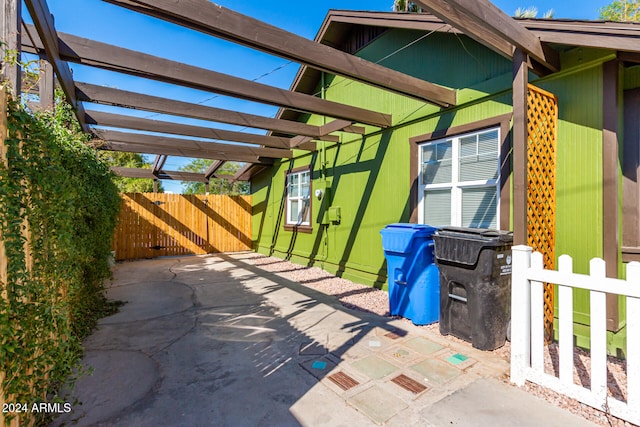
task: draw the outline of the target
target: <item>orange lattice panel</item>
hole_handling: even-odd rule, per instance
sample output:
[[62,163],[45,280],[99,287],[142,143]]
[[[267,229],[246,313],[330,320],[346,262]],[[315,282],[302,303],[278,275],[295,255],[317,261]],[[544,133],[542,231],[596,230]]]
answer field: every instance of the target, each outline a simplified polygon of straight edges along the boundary
[[[556,176],[556,153],[558,109],[556,96],[529,84],[528,99],[528,215],[528,245],[544,255],[544,266],[548,269],[554,269],[555,265]],[[545,284],[544,300],[545,318],[545,334],[547,341],[551,341],[553,337],[554,301],[553,285]]]

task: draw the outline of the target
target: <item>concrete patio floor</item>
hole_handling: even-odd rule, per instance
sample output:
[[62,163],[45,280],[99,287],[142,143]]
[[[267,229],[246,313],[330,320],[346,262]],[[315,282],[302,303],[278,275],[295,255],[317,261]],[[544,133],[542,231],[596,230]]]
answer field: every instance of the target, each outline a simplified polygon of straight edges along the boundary
[[84,365],[94,373],[81,377],[69,402],[79,399],[72,412],[55,420],[54,425],[145,426],[450,426],[586,426],[594,424],[504,383],[509,364],[492,353],[479,351],[398,319],[386,318],[345,308],[336,299],[272,273],[265,272],[246,262],[256,254],[240,253],[129,262],[116,265],[108,291],[109,298],[128,302],[115,315],[102,319],[96,331],[85,342]]

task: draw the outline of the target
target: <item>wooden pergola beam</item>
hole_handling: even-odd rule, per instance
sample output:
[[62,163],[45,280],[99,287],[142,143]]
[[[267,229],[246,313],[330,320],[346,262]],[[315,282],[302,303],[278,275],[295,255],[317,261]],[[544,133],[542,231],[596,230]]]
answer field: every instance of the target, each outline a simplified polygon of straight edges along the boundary
[[342,129],[343,132],[356,134],[361,135],[365,135],[366,131],[365,127],[352,125],[346,127]]
[[160,154],[180,157],[195,158],[253,163],[273,164],[273,159],[269,158],[238,154],[226,153],[214,150],[196,150],[184,148],[179,148],[157,147],[152,145],[136,144],[117,142],[102,142],[93,144],[94,148],[102,150],[146,154]]
[[158,179],[165,180],[176,180],[183,181],[200,182],[205,183],[209,181],[201,174],[192,172],[174,171],[165,171],[163,170],[157,175]]
[[617,56],[619,61],[631,63],[636,64],[640,63],[640,53],[633,52],[618,52]]
[[559,53],[548,45],[544,43],[532,32],[502,11],[489,0],[447,0],[453,2],[454,6],[462,8],[481,22],[488,23],[491,30],[496,34],[523,51],[531,58],[552,72],[556,72],[560,70],[561,66]]
[[60,55],[67,61],[182,86],[256,102],[295,109],[311,113],[363,123],[384,128],[392,125],[391,115],[322,99],[302,93],[293,92],[190,65],[119,47],[67,34],[60,33]]
[[344,120],[334,120],[320,127],[321,136],[314,138],[300,135],[291,139],[290,144],[290,148],[305,149],[311,151],[316,151],[316,144],[312,140],[316,140],[332,142],[340,142],[339,136],[330,135],[328,134],[339,130],[350,133],[365,134],[365,128],[357,126],[353,126],[352,122]]
[[152,168],[152,172],[155,176],[156,175],[161,171],[165,164],[168,158],[168,156],[164,155],[157,155],[153,164]]
[[433,103],[445,107],[456,106],[456,91],[437,85],[365,60],[342,51],[302,37],[253,18],[246,16],[205,0],[190,0],[177,2],[173,0],[103,0],[108,2],[186,27],[278,56],[327,72],[347,77],[404,95]]
[[301,149],[305,149],[311,151],[316,151],[316,143],[312,141],[313,139],[312,137],[304,136],[298,136],[291,139],[291,148]]
[[256,164],[247,164],[239,170],[236,173],[233,177],[233,181],[248,181],[254,176],[266,169],[266,165]]
[[514,46],[503,38],[496,35],[487,29],[485,24],[474,19],[455,7],[446,0],[419,0],[414,3],[419,5],[447,23],[453,26],[478,42],[492,49],[506,58],[512,59]]
[[25,3],[34,23],[33,26],[26,26],[29,33],[29,37],[22,40],[23,47],[28,39],[35,44],[39,44],[36,49],[44,50],[48,59],[51,64],[69,104],[73,107],[76,116],[82,128],[86,132],[90,132],[85,120],[85,115],[83,105],[76,99],[75,86],[71,71],[67,63],[60,56],[58,36],[54,25],[53,18],[49,10],[45,0],[25,0]]
[[[496,45],[496,37],[521,50],[551,72],[556,72],[560,70],[560,60],[557,52],[545,44],[532,32],[527,29],[521,24],[503,12],[488,0],[417,0],[416,3],[435,14],[445,21],[455,26],[460,30],[489,47],[503,54],[503,49]],[[466,21],[455,24],[453,22],[459,14],[466,17]],[[432,6],[446,3],[448,10]]]
[[118,176],[129,178],[157,179],[166,180],[174,180],[206,183],[208,181],[203,174],[179,171],[163,171],[158,174],[154,174],[151,169],[118,167],[111,167],[110,169]]
[[133,178],[158,179],[151,169],[136,168],[120,167],[113,166],[109,169],[120,177]]
[[80,100],[97,103],[184,117],[274,131],[285,134],[296,135],[320,136],[320,127],[294,121],[277,119],[228,110],[164,98],[80,82],[76,82],[77,94]]
[[290,148],[290,138],[261,135],[203,127],[194,126],[128,116],[95,111],[91,111],[87,113],[87,122],[94,125],[114,127],[171,134],[205,138],[228,141],[262,145],[269,147],[288,149]]
[[[236,145],[169,137],[144,134],[122,132],[100,129],[93,129],[93,132],[101,139],[105,141],[132,144],[138,144],[148,146],[186,149],[196,151],[201,150],[210,152],[215,151],[224,154],[236,154],[248,156],[280,158],[292,158],[292,150],[269,148],[252,147],[245,145]],[[170,154],[168,153],[158,153],[161,154]]]
[[217,179],[222,179],[226,180],[230,183],[234,182],[233,181],[233,175],[223,174],[217,174],[213,177]]
[[225,162],[223,161],[217,160],[212,163],[209,168],[205,171],[204,175],[206,179],[208,179],[212,177],[222,166]]
[[344,120],[334,120],[330,122],[321,126],[321,132],[323,135],[327,135],[333,132],[341,130],[347,127],[352,125],[354,123]]
[[[21,26],[22,4],[21,0],[0,0],[0,41],[4,43],[0,48],[0,83],[6,81],[9,86],[14,97],[19,98],[21,91],[21,69],[19,61],[19,53],[21,50]],[[13,63],[7,60],[10,57],[9,52],[16,52],[18,55],[18,60]]]

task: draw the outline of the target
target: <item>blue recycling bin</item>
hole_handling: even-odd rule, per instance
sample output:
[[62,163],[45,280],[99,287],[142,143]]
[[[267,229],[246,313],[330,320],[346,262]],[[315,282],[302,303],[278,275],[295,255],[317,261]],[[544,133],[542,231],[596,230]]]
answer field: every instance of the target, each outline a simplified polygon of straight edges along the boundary
[[438,229],[429,225],[397,223],[388,225],[381,231],[383,248],[387,262],[389,303],[391,315],[397,315],[410,319],[415,325],[424,325],[433,323],[439,320],[440,298],[439,270],[435,263],[434,254],[434,244],[433,235]]

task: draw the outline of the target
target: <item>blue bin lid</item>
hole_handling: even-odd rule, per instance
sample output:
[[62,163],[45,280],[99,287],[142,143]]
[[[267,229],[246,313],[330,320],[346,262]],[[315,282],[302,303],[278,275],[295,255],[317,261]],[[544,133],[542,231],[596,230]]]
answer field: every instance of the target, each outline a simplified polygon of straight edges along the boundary
[[407,232],[425,234],[433,235],[440,228],[424,224],[400,223],[394,223],[387,225],[383,230],[382,228],[381,233],[392,232]]
[[393,224],[390,224],[380,231],[383,242],[383,250],[386,252],[391,252],[406,253],[410,250],[413,239],[418,238],[427,238],[432,239],[432,237],[438,229],[438,228],[429,225],[421,224],[397,223]]

